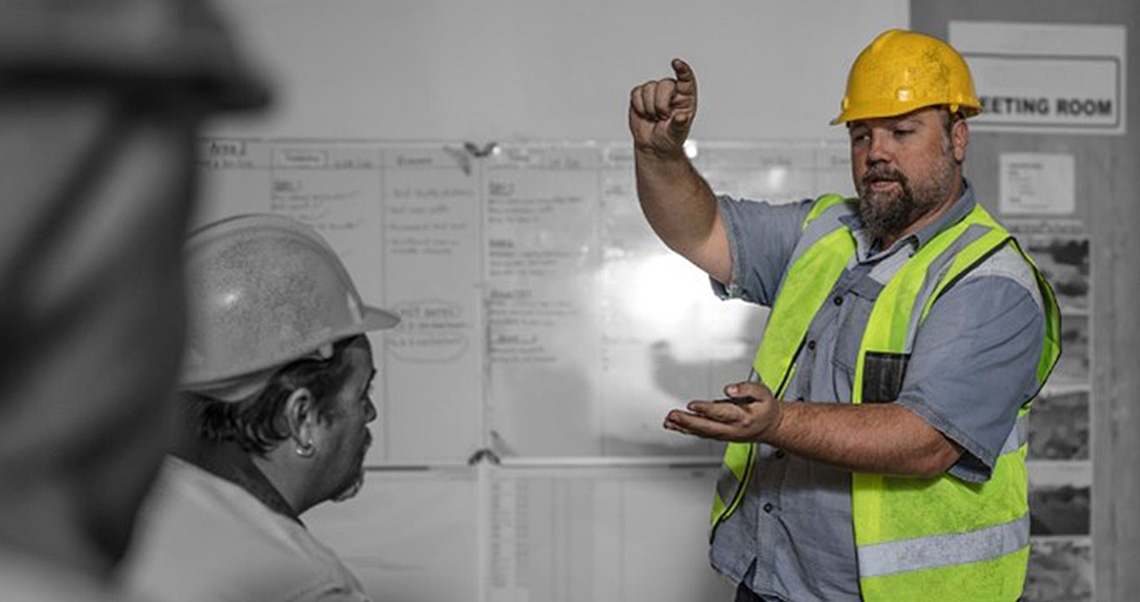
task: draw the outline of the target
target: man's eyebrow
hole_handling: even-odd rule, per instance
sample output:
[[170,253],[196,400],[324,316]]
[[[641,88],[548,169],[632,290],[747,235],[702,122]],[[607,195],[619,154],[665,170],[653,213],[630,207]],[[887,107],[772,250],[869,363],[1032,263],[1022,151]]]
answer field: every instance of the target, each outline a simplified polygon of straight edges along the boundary
[[921,125],[926,123],[915,116],[908,116],[899,119],[892,125]]

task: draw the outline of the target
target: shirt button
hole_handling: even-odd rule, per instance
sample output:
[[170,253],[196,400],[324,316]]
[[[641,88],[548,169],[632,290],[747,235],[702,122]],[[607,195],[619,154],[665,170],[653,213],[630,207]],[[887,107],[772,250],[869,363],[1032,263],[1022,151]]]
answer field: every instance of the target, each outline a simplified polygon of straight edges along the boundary
[[841,296],[835,296],[833,300],[834,304],[838,306],[843,304],[843,297]]
[[784,451],[780,450],[777,450],[774,454],[776,458],[781,459],[786,455]]
[[765,503],[763,507],[764,512],[769,513],[771,513],[773,509],[773,505],[770,503]]
[[809,350],[814,350],[816,346],[816,342],[814,340],[807,342],[807,346]]

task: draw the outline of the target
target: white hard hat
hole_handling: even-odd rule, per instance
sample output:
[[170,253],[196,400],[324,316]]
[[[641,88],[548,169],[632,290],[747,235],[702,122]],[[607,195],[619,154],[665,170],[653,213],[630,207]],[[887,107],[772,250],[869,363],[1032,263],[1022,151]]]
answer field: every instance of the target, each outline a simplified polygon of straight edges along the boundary
[[311,355],[328,358],[333,343],[344,338],[395,326],[400,318],[390,311],[365,305],[344,266],[326,241],[314,229],[281,215],[242,215],[206,225],[192,234],[186,244],[187,283],[190,318],[187,348],[180,384],[183,389],[196,391],[222,400],[236,401],[260,389],[276,369],[287,363]]

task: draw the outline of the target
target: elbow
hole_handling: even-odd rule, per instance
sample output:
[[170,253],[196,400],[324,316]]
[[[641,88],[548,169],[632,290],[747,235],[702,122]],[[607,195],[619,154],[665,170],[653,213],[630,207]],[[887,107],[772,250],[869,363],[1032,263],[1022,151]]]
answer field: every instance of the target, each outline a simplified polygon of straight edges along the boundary
[[913,466],[913,476],[924,478],[936,478],[946,473],[959,459],[963,453],[963,449],[955,443],[940,435],[941,441],[935,442],[917,456]]
[[900,404],[894,404],[903,411],[902,415],[908,424],[908,435],[904,447],[909,451],[906,471],[908,475],[921,478],[938,478],[947,472],[960,458],[964,452],[964,448],[939,430],[932,426],[911,410]]

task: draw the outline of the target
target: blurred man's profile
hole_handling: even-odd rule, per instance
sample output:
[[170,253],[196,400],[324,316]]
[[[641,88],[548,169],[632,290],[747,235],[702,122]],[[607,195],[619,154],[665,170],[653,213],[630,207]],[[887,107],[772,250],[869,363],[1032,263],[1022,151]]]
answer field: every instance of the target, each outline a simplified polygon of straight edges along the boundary
[[185,316],[181,251],[195,194],[194,147],[202,120],[219,111],[256,108],[268,100],[264,86],[239,60],[214,13],[201,3],[175,0],[11,0],[0,3],[0,320],[0,596],[6,600],[99,600],[129,544],[138,507],[152,483],[171,437],[172,389],[181,362]]

